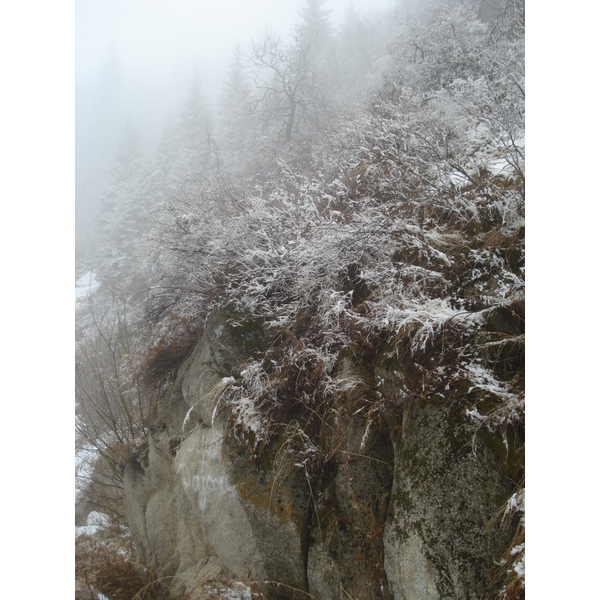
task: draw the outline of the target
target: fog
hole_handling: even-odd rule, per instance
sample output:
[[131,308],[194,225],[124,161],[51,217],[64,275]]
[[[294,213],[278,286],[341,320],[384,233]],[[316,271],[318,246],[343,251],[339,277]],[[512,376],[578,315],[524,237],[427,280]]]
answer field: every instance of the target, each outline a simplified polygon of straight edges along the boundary
[[[202,90],[213,110],[223,86],[223,80],[237,44],[244,51],[252,40],[260,39],[268,32],[287,37],[300,20],[299,11],[306,3],[302,0],[221,0],[217,2],[201,0],[102,0],[77,0],[75,18],[76,104],[76,219],[78,240],[85,236],[98,206],[98,198],[105,183],[118,136],[127,122],[134,124],[144,148],[152,148],[168,121],[176,116],[193,76],[197,71],[202,84]],[[323,5],[334,27],[342,22],[351,5],[363,15],[388,8],[394,0],[326,0]]]
[[[165,90],[160,83],[174,81],[197,67],[206,87],[213,92],[217,90],[225,67],[236,44],[243,44],[267,31],[285,34],[299,21],[299,10],[305,3],[301,0],[221,0],[217,3],[200,0],[173,0],[167,3],[163,0],[125,1],[106,0],[101,3],[90,0],[78,0],[76,7],[76,65],[78,82],[83,83],[97,77],[112,52],[117,52],[123,77],[127,79],[130,88],[157,92],[162,89],[158,99],[165,101]],[[340,23],[351,4],[361,12],[380,10],[389,6],[392,0],[326,0],[324,7],[333,23]]]

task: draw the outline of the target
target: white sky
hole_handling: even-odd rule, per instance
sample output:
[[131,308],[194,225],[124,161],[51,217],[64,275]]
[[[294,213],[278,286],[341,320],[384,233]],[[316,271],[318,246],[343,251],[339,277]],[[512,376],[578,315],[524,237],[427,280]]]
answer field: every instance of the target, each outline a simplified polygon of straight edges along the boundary
[[[77,79],[81,82],[94,75],[104,62],[111,47],[115,47],[124,73],[134,72],[140,81],[165,80],[162,76],[176,76],[183,70],[189,71],[198,68],[206,89],[211,90],[219,86],[223,70],[229,62],[237,41],[243,45],[251,39],[258,39],[265,31],[286,32],[299,21],[298,11],[305,4],[302,0],[76,0],[76,43],[75,50]],[[329,11],[333,22],[340,22],[352,0],[326,0],[324,8]],[[354,5],[362,14],[391,6],[394,0],[353,0]]]
[[[298,21],[298,11],[304,4],[303,0],[77,0],[75,4],[76,12],[76,59],[78,67],[86,68],[98,61],[106,47],[113,41],[133,60],[144,62],[150,58],[173,55],[187,48],[201,48],[218,50],[234,46],[236,39],[242,40],[258,36],[267,29],[276,31],[288,28]],[[330,11],[331,20],[338,22],[342,19],[347,7],[353,3],[358,10],[365,12],[382,9],[393,4],[393,0],[325,0],[324,9]]]

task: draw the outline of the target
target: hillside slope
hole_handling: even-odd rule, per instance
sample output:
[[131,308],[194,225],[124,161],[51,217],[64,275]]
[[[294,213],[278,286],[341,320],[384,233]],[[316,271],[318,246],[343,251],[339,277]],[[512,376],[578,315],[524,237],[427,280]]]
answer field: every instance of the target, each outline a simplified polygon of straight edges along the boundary
[[[243,592],[278,597],[434,599],[459,598],[519,598],[524,596],[525,186],[523,14],[507,11],[485,24],[469,4],[435,6],[425,21],[400,26],[392,44],[385,79],[365,107],[331,117],[314,138],[280,146],[274,158],[249,175],[220,167],[202,177],[183,179],[156,215],[133,255],[118,258],[133,271],[130,295],[112,293],[102,320],[92,302],[81,319],[80,434],[103,458],[97,479],[117,490],[108,503],[116,519],[129,527],[141,562],[167,583],[171,597],[202,598],[219,593],[219,582],[244,582]],[[106,283],[94,295],[107,294]]]

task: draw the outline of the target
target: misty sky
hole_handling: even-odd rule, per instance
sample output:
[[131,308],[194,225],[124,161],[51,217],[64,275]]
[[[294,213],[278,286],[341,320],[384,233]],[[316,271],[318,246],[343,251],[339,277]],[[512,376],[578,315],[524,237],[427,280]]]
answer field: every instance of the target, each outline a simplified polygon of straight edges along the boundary
[[[176,117],[195,71],[200,75],[204,93],[214,109],[222,91],[224,79],[237,43],[244,50],[252,40],[259,40],[267,31],[284,35],[300,22],[299,10],[306,3],[302,0],[75,0],[76,147],[76,216],[79,229],[90,224],[118,137],[127,119],[135,126],[144,146],[148,149],[155,145],[168,120]],[[324,7],[334,24],[341,22],[351,4],[363,15],[389,7],[395,0],[326,0]]]
[[[178,98],[169,97],[168,91],[184,93],[178,89],[181,81],[189,82],[194,69],[198,69],[207,95],[213,100],[220,91],[223,74],[230,61],[237,41],[243,46],[253,39],[259,38],[267,31],[286,33],[299,21],[299,9],[305,4],[302,0],[131,0],[76,0],[76,76],[80,88],[95,80],[111,54],[117,57],[125,95],[132,95],[125,100],[136,106],[142,98],[146,106],[171,101],[177,106]],[[351,3],[363,13],[388,7],[393,0],[326,0],[324,8],[329,11],[332,22],[340,22]]]
[[[305,3],[301,0],[183,0],[76,0],[76,63],[79,77],[99,67],[108,48],[114,43],[124,59],[132,66],[163,68],[173,61],[191,54],[210,60],[230,51],[237,41],[243,42],[261,35],[267,29],[271,31],[285,31],[298,21],[298,11]],[[324,8],[329,11],[332,21],[339,22],[351,4],[361,11],[379,10],[390,5],[392,0],[326,0]]]

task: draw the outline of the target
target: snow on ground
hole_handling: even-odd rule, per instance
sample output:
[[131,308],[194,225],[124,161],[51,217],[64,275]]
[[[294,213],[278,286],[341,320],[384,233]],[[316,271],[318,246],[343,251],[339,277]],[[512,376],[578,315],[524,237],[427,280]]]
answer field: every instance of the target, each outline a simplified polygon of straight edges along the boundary
[[498,158],[491,161],[486,164],[487,169],[494,175],[503,174],[510,174],[514,169],[510,162],[504,158]]
[[94,535],[96,532],[109,524],[109,517],[106,515],[97,511],[92,511],[88,516],[87,521],[87,525],[83,526],[75,526],[75,536],[77,537],[81,535]]
[[95,273],[91,271],[88,271],[78,279],[75,283],[75,298],[76,302],[77,302],[92,294],[99,287],[100,283],[96,279]]
[[91,526],[87,525],[85,526],[75,526],[75,536],[76,538],[82,535],[86,535],[90,536],[95,534],[101,527],[95,525]]
[[215,596],[224,600],[252,600],[252,591],[250,587],[241,582],[236,582],[225,588],[214,588],[209,586],[205,586],[208,592],[213,596]]

